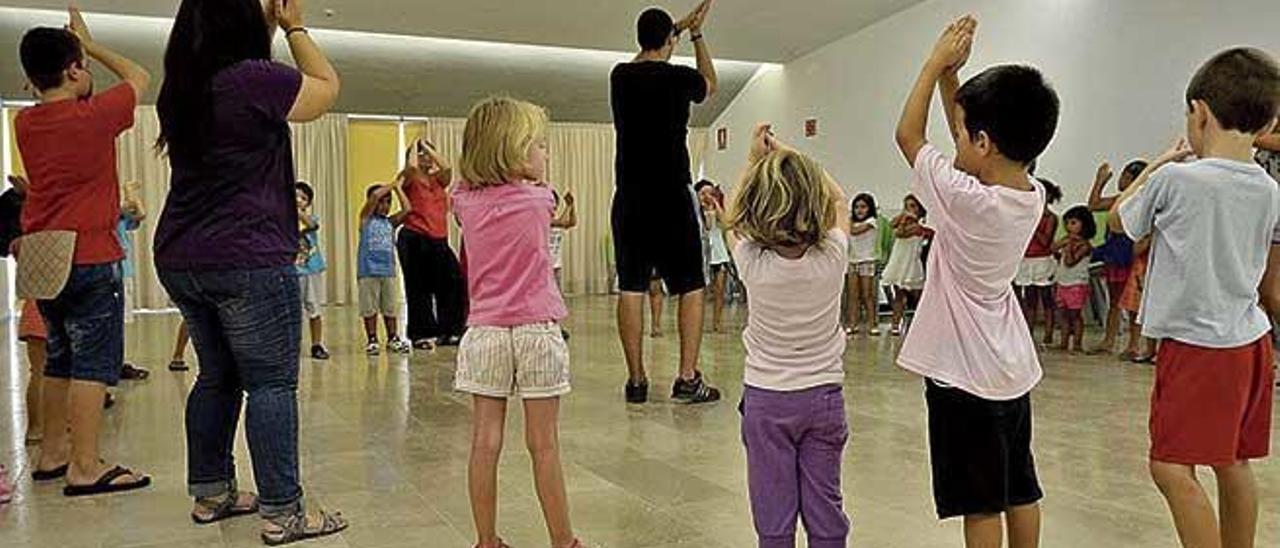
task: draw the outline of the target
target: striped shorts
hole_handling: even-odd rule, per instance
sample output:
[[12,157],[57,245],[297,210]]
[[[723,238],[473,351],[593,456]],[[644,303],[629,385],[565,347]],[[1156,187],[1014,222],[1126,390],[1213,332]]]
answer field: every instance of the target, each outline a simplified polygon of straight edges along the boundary
[[455,384],[456,390],[477,395],[496,398],[519,397],[529,399],[558,397],[570,392],[569,352],[558,323],[541,323],[510,327],[475,326],[468,328],[459,346]]

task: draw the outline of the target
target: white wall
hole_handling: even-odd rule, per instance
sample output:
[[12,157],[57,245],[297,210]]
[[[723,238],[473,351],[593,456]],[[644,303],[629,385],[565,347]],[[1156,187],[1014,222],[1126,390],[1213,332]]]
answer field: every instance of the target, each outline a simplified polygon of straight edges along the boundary
[[[973,56],[961,79],[993,64],[1016,62],[1037,65],[1055,85],[1063,104],[1058,134],[1041,160],[1038,173],[1063,185],[1067,204],[1085,200],[1098,162],[1108,159],[1116,169],[1131,157],[1157,154],[1182,129],[1185,86],[1197,66],[1218,50],[1241,43],[1256,46],[1280,55],[1280,0],[930,0],[826,46],[777,70],[760,73],[711,128],[727,127],[730,131],[730,149],[707,153],[707,174],[713,179],[734,185],[743,168],[750,130],[758,120],[774,123],[778,135],[818,158],[850,191],[872,190],[883,205],[896,210],[909,182],[909,171],[893,144],[892,134],[905,97],[935,39],[948,21],[969,12],[981,21]],[[932,117],[931,139],[951,149],[939,111]],[[820,118],[819,137],[803,139],[803,120],[809,117]]]

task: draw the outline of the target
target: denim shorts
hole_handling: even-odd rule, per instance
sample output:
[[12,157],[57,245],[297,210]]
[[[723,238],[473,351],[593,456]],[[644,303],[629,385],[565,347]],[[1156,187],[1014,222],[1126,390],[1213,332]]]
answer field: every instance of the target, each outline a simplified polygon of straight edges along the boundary
[[98,382],[112,387],[118,383],[123,361],[124,346],[123,289],[121,271],[118,263],[94,265],[77,265],[72,267],[67,284],[57,298],[37,302],[48,328],[46,377]]

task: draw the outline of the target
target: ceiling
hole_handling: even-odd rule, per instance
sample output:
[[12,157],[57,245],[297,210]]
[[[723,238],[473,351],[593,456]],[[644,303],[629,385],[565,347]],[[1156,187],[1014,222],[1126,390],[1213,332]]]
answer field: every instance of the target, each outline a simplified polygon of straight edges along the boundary
[[[472,102],[495,93],[506,93],[546,104],[557,121],[608,122],[611,118],[608,100],[608,71],[634,54],[634,16],[652,3],[644,0],[473,0],[446,2],[435,0],[308,0],[309,27],[324,29],[313,33],[342,75],[344,86],[338,109],[345,112],[434,116],[464,116]],[[772,0],[719,0],[705,29],[720,77],[720,94],[693,111],[692,125],[708,126],[745,86],[762,62],[783,63],[921,0],[807,0],[789,3]],[[160,73],[162,50],[178,0],[79,0],[96,38]],[[0,7],[0,43],[13,46],[0,48],[0,97],[25,98],[16,46],[25,30],[36,25],[62,25],[66,17],[60,12]],[[67,0],[0,0],[11,7],[63,10]],[[288,59],[287,50],[280,47],[276,58]],[[685,43],[679,53],[691,56],[691,48]],[[332,17],[324,16],[325,9],[335,10]]]

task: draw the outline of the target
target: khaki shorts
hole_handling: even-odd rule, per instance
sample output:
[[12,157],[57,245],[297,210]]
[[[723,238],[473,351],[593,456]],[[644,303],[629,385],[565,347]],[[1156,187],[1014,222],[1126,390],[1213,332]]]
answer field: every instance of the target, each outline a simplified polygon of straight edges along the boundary
[[376,316],[380,314],[384,317],[395,318],[398,314],[399,304],[398,293],[399,289],[396,277],[368,277],[358,279],[359,303],[361,317],[367,318]]
[[569,352],[558,323],[539,323],[508,328],[476,326],[469,328],[463,338],[458,353],[455,390],[487,397],[504,398],[516,396],[527,399],[549,398],[561,396],[570,392]]
[[320,318],[322,314],[320,307],[321,296],[320,293],[324,282],[323,273],[319,273],[308,275],[302,275],[298,277],[300,293],[300,297],[305,318],[310,319]]

